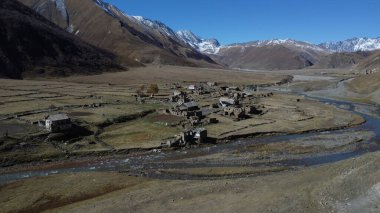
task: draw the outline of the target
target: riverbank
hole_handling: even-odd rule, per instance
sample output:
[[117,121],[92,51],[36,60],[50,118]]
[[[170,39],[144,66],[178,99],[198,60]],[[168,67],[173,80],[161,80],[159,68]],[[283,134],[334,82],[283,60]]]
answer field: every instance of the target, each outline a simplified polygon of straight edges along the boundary
[[[201,180],[155,180],[132,177],[113,172],[98,172],[74,174],[63,174],[39,178],[28,179],[10,184],[1,187],[0,197],[3,211],[46,210],[57,212],[102,212],[107,211],[178,212],[210,211],[225,212],[238,211],[243,212],[253,210],[263,212],[355,212],[359,211],[374,212],[379,208],[379,193],[378,186],[380,182],[380,152],[374,152],[350,159],[326,165],[312,167],[301,170],[282,172],[264,176],[257,176],[249,178],[223,179],[209,181]],[[160,208],[165,205],[165,209]]]

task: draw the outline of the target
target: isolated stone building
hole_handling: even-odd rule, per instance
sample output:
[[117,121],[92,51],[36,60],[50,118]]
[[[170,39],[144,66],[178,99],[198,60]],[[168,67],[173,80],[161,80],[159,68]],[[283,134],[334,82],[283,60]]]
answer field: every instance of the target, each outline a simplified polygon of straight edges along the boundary
[[72,126],[71,120],[68,116],[67,114],[55,114],[57,115],[52,115],[48,116],[45,120],[45,126],[48,131],[53,132],[61,132],[70,129]]

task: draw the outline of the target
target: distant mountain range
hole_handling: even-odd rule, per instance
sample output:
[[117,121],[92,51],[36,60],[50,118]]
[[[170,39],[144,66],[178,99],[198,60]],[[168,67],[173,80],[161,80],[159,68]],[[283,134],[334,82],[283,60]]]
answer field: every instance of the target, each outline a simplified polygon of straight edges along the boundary
[[380,49],[380,38],[370,39],[372,38],[356,38],[335,42],[328,42],[316,45],[311,43],[289,39],[279,39],[255,41],[244,43],[239,43],[227,45],[222,45],[215,39],[203,39],[195,35],[189,31],[180,31],[185,33],[186,36],[182,36],[182,40],[198,50],[209,55],[211,58],[225,66],[232,68],[247,69],[267,69],[271,70],[288,69],[299,69],[307,67],[324,68],[346,68],[356,64],[369,55],[371,53],[359,53],[372,51]]
[[130,16],[112,5],[100,0],[19,0],[52,22],[73,35],[95,46],[112,52],[118,56],[123,66],[142,66],[146,64],[166,64],[186,66],[223,67],[246,69],[263,69],[268,70],[291,69],[301,69],[307,67],[326,68],[349,67],[357,64],[362,60],[372,54],[369,53],[357,53],[357,51],[372,51],[380,48],[380,38],[355,38],[337,42],[328,42],[320,44],[313,44],[306,42],[289,39],[277,39],[225,45],[221,45],[217,39],[204,39],[187,30],[176,32],[162,22],[152,20],[139,16]]
[[[198,36],[194,35],[191,31],[179,31],[180,37],[183,41],[202,52],[213,54],[218,54],[221,49],[240,46],[243,47],[250,47],[254,46],[258,47],[280,45],[286,44],[287,45],[294,45],[300,47],[304,46],[305,48],[310,49],[310,48],[318,51],[341,52],[371,51],[380,49],[380,38],[353,38],[342,41],[331,42],[327,42],[319,44],[314,44],[307,42],[297,41],[290,39],[283,39],[261,40],[253,41],[245,43],[238,43],[226,45],[222,45],[215,39],[203,39]],[[205,44],[207,44],[207,48],[203,48]]]

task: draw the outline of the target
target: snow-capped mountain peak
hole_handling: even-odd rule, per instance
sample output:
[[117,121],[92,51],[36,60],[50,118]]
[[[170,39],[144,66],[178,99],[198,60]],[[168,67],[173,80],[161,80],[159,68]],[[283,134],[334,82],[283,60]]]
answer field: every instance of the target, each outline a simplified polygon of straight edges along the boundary
[[347,52],[366,51],[370,51],[378,49],[380,49],[380,38],[365,38],[367,37],[360,38],[356,38],[355,36],[355,38],[344,40],[345,41],[329,42],[323,43],[318,46],[328,49],[333,52]]
[[312,50],[322,52],[326,52],[327,50],[323,48],[308,42],[298,41],[292,39],[286,38],[288,39],[281,39],[261,40],[253,41],[246,43],[238,43],[225,46],[223,48],[240,47],[244,49],[248,47],[256,47],[275,46],[280,45],[289,47],[293,47],[308,50]]
[[192,48],[196,49],[201,52],[211,54],[217,54],[219,51],[220,47],[220,43],[215,39],[204,39],[197,36],[192,32],[188,30],[181,30],[177,32],[176,33],[177,37],[185,43],[192,47]]
[[197,47],[196,43],[197,44],[202,42],[202,39],[201,39],[193,33],[191,31],[187,30],[181,30],[176,32],[177,37],[181,38],[184,41],[190,45],[194,47]]

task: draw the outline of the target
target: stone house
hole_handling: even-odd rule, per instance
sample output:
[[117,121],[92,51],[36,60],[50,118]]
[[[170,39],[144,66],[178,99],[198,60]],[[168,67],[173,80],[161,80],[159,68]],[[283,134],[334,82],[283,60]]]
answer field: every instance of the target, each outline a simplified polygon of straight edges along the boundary
[[72,126],[71,120],[68,116],[68,115],[63,113],[61,114],[51,115],[46,118],[45,121],[45,126],[47,130],[54,133],[55,132],[61,132],[70,129]]
[[194,143],[198,144],[206,142],[207,138],[207,130],[203,128],[197,128],[195,129],[194,129],[187,131],[181,133],[181,137],[182,141],[186,143],[187,144],[194,144]]
[[198,110],[200,109],[197,103],[193,101],[189,101],[191,102],[181,103],[179,105],[169,110],[172,115],[179,116],[187,116],[185,117],[197,116],[201,117],[202,115],[202,111]]
[[235,99],[226,97],[221,97],[219,100],[219,104],[223,107],[225,107],[232,106],[238,104],[238,103]]
[[194,102],[195,101],[191,101],[189,102],[183,103],[179,106],[177,107],[182,111],[192,111],[199,110],[199,108],[198,103]]
[[182,103],[190,101],[189,100],[188,96],[187,98],[187,93],[185,92],[180,91],[176,90],[177,91],[174,91],[172,96],[170,97],[170,101],[173,102],[177,102],[181,101]]

